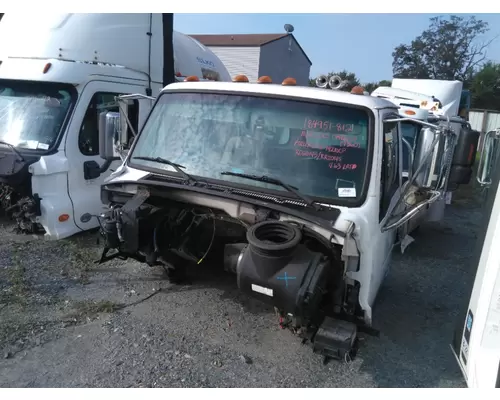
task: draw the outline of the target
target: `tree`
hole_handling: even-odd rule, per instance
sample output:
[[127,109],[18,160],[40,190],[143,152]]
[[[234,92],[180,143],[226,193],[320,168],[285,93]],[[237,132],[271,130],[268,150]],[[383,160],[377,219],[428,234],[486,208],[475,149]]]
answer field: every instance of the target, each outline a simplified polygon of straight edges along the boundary
[[487,62],[475,75],[471,83],[472,105],[475,108],[500,110],[500,64],[491,62]]
[[383,86],[387,86],[390,87],[391,85],[391,81],[387,80],[383,80],[379,82],[371,82],[363,84],[362,85],[365,89],[367,92],[371,93],[376,89],[379,87]]
[[371,83],[366,83],[362,85],[367,92],[370,93],[371,93],[380,86],[378,82],[369,82]]
[[408,45],[404,44],[397,46],[392,54],[393,58],[393,76],[400,78],[408,78],[427,79],[460,80],[467,84],[471,81],[475,71],[486,58],[486,49],[492,40],[486,43],[478,43],[478,37],[489,30],[487,22],[477,19],[473,16],[467,18],[453,15],[446,19],[439,17],[430,18],[430,26]]
[[[350,91],[354,86],[360,85],[359,79],[357,78],[356,74],[345,70],[344,70],[340,72],[331,72],[326,75],[328,79],[332,76],[334,75],[338,75],[343,80],[347,80],[349,83],[340,90],[346,91]],[[309,86],[317,87],[316,86],[316,78],[314,79],[310,79],[309,82]]]

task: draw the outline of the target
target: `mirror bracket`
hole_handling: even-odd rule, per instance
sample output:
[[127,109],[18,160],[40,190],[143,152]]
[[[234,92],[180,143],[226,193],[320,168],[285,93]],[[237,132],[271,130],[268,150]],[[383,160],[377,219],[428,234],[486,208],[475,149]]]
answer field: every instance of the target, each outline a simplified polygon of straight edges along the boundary
[[479,184],[484,187],[487,187],[491,185],[491,180],[489,177],[489,171],[494,160],[494,156],[495,150],[493,146],[496,140],[500,139],[500,128],[495,129],[497,130],[490,131],[485,134],[483,140],[483,144],[482,149],[480,153],[480,157],[477,168],[477,174],[476,179]]
[[[452,154],[443,154],[443,160],[444,164],[441,168],[437,181],[429,187],[422,188],[426,194],[425,198],[420,201],[408,210],[403,211],[402,215],[395,215],[395,212],[410,193],[417,177],[431,159],[435,152],[436,147],[444,135],[447,144],[445,152],[447,153],[453,150],[458,135],[452,129],[448,123],[448,127],[440,126],[412,118],[391,118],[384,120],[384,123],[410,121],[431,129],[434,133],[434,138],[428,150],[422,158],[420,163],[408,178],[407,182],[402,186],[402,190],[399,198],[387,212],[381,222],[381,231],[384,232],[401,226],[412,218],[428,205],[433,203],[443,196],[446,183],[449,173],[451,158]],[[408,147],[409,143],[402,143]]]
[[93,160],[84,162],[83,166],[84,170],[84,180],[90,180],[97,179],[99,176],[107,171],[113,161],[120,160],[119,156],[111,159],[106,160],[101,167],[97,162]]

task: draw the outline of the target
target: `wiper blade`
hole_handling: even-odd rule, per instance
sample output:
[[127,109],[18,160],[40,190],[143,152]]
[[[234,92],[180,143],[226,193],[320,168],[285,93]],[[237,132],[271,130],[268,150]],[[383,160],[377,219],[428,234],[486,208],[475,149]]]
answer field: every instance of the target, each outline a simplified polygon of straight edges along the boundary
[[303,200],[307,205],[312,207],[319,211],[321,208],[320,206],[307,196],[299,192],[299,189],[296,187],[285,183],[279,179],[263,175],[261,176],[239,173],[228,171],[223,171],[220,175],[226,175],[239,177],[271,184],[283,187],[284,188],[295,195],[297,197]]
[[25,161],[25,160],[17,149],[10,143],[6,142],[2,140],[0,140],[0,144],[2,144],[8,146],[18,157],[21,162]]
[[185,177],[185,179],[189,181],[190,184],[196,183],[197,181],[187,173],[182,170],[186,168],[186,167],[168,160],[161,157],[136,156],[131,158],[136,159],[161,163],[172,167],[178,172]]

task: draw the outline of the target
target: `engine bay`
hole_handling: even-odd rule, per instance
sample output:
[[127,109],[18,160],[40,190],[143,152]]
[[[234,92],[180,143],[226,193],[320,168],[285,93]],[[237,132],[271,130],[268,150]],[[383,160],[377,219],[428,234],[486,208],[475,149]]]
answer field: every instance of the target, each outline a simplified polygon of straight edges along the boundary
[[196,270],[201,263],[208,263],[222,269],[224,273],[235,275],[238,289],[245,294],[273,307],[278,315],[280,327],[289,329],[305,343],[312,344],[314,352],[322,353],[326,360],[331,358],[347,360],[354,356],[357,333],[362,314],[358,301],[359,283],[346,278],[341,245],[330,240],[304,224],[282,219],[281,213],[256,208],[254,221],[233,217],[219,208],[196,205],[163,196],[153,195],[147,189],[141,188],[133,196],[121,201],[110,201],[109,210],[100,216],[101,234],[105,240],[100,264],[116,257],[123,259],[131,258],[153,267],[162,267],[171,283],[178,284],[188,282],[188,271]]
[[12,147],[10,151],[6,151],[0,154],[0,213],[16,222],[16,233],[31,234],[43,233],[44,229],[36,221],[36,217],[41,215],[41,199],[36,193],[32,194],[31,179],[31,175],[29,171],[29,166],[39,160],[39,156],[22,156]]
[[34,234],[43,233],[44,229],[36,221],[36,216],[41,215],[40,206],[40,198],[35,194],[34,196],[28,195],[9,185],[4,183],[0,183],[0,209],[5,216],[15,221],[16,225],[15,232],[22,234]]

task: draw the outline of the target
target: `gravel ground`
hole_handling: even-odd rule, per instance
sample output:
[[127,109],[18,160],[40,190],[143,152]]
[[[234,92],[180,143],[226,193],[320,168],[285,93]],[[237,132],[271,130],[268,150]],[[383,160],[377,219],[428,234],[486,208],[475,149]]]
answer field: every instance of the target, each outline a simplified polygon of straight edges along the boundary
[[277,319],[271,309],[239,293],[234,277],[201,267],[201,278],[187,286],[170,285],[161,271],[133,262],[114,261],[99,267],[93,263],[100,253],[95,234],[85,234],[65,241],[53,242],[11,234],[9,225],[1,227],[0,239],[0,387],[465,387],[461,374],[449,347],[459,302],[464,292],[464,282],[479,225],[480,210],[476,202],[459,195],[448,211],[444,223],[433,227],[422,227],[417,239],[403,255],[395,252],[391,272],[381,291],[374,313],[375,327],[381,330],[380,338],[364,336],[357,358],[350,364],[330,363],[324,367],[322,360],[288,331],[279,329]]

